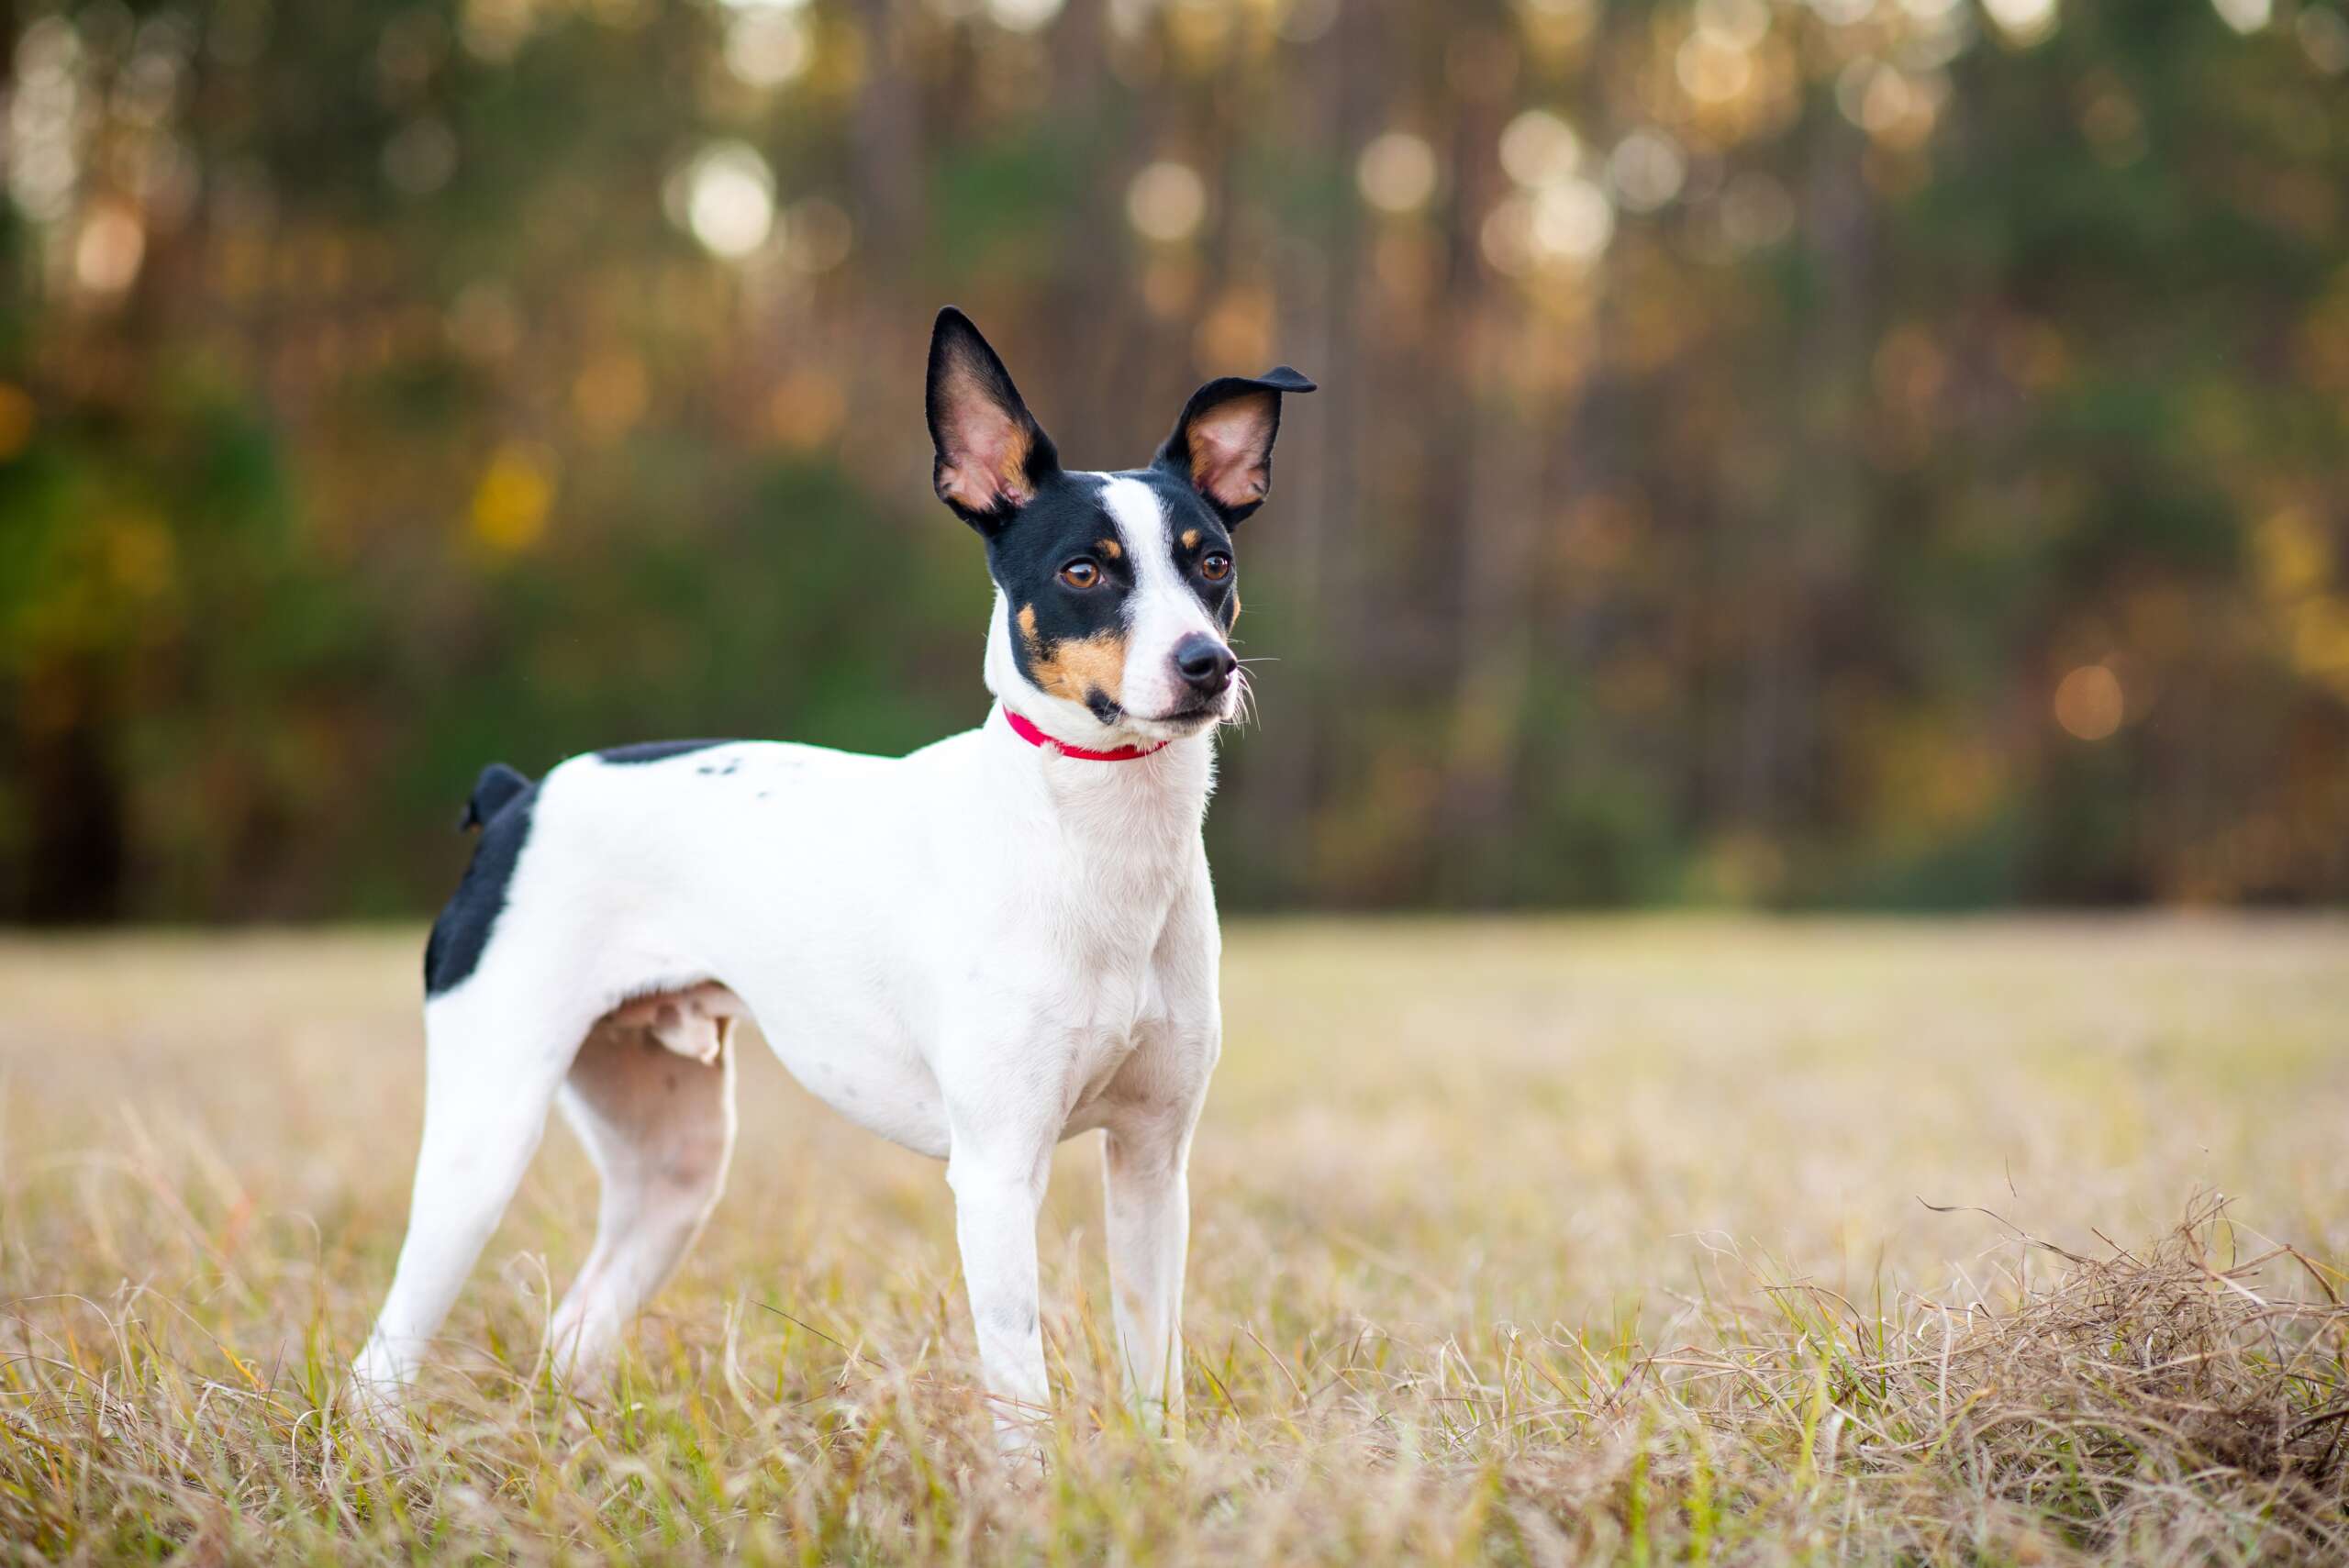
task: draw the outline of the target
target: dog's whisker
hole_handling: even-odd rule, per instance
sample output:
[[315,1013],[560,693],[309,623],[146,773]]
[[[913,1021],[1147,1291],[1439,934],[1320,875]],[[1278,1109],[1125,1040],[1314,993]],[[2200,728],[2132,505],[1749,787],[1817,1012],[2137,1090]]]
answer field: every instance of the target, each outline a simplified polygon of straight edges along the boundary
[[1248,671],[1243,668],[1235,672],[1235,683],[1238,692],[1237,712],[1234,722],[1243,729],[1258,723],[1261,717],[1252,683]]

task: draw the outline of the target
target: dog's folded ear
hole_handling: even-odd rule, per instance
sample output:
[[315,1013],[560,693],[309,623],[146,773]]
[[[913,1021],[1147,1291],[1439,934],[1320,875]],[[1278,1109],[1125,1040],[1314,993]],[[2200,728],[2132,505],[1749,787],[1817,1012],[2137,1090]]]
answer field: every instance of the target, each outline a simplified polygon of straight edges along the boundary
[[1279,428],[1282,395],[1314,392],[1316,384],[1285,364],[1256,377],[1222,377],[1206,384],[1191,395],[1174,430],[1157,453],[1156,463],[1186,478],[1231,526],[1256,511],[1269,492],[1272,450]]
[[1059,466],[1055,447],[1030,415],[998,356],[965,315],[949,306],[937,317],[930,349],[926,396],[928,422],[935,450],[933,481],[940,498],[983,532],[991,531],[1033,496],[1040,484]]

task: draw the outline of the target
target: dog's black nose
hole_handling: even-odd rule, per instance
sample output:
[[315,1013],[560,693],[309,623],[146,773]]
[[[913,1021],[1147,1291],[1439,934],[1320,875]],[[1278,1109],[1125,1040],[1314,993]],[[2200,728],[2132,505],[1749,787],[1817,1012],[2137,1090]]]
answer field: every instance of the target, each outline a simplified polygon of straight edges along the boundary
[[1199,692],[1209,695],[1219,694],[1228,686],[1238,661],[1219,639],[1203,633],[1194,633],[1184,638],[1175,646],[1173,656],[1175,668],[1186,683]]

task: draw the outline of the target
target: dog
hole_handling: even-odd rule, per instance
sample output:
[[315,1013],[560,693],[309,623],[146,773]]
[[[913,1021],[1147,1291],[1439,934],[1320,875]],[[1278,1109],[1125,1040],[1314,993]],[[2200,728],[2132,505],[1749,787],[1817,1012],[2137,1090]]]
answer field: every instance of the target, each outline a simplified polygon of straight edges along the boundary
[[1189,1148],[1221,1040],[1219,926],[1202,836],[1218,727],[1239,714],[1246,682],[1230,647],[1240,607],[1232,532],[1265,501],[1284,396],[1315,390],[1295,369],[1208,381],[1191,396],[1149,466],[1116,473],[1066,470],[991,346],[951,306],[934,323],[925,387],[936,495],[981,537],[995,591],[983,667],[995,703],[982,726],[894,760],[772,741],[684,741],[622,747],[571,758],[535,782],[499,763],[483,772],[464,817],[481,834],[459,888],[433,927],[425,956],[428,1093],[408,1229],[385,1304],[353,1369],[353,1386],[376,1409],[397,1405],[534,1154],[551,1105],[560,1105],[601,1177],[598,1234],[549,1329],[556,1374],[587,1387],[607,1369],[630,1320],[679,1262],[719,1198],[735,1135],[733,1023],[749,1017],[799,1083],[856,1124],[944,1162],[982,1374],[1006,1451],[1030,1450],[1051,1406],[1040,1318],[1036,1227],[1053,1147],[1080,1132],[1102,1131],[1107,1241],[1126,1396],[1160,1429],[1180,1420],[1180,1300],[1187,1251]]

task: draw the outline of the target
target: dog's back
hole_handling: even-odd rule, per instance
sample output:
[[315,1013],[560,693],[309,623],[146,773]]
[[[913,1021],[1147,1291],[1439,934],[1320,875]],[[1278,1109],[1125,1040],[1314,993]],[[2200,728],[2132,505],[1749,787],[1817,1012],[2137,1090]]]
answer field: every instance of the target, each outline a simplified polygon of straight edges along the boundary
[[[573,976],[603,1009],[650,990],[740,967],[745,938],[803,952],[824,947],[823,928],[868,928],[859,892],[885,883],[924,824],[888,813],[886,803],[904,791],[903,772],[924,764],[780,742],[685,741],[618,747],[569,759],[536,784],[503,763],[485,768],[469,800],[464,820],[482,834],[461,884],[435,924],[426,956],[427,997],[438,1000],[467,986],[492,946],[535,972],[551,966]],[[760,956],[770,969],[779,955],[772,945]]]

